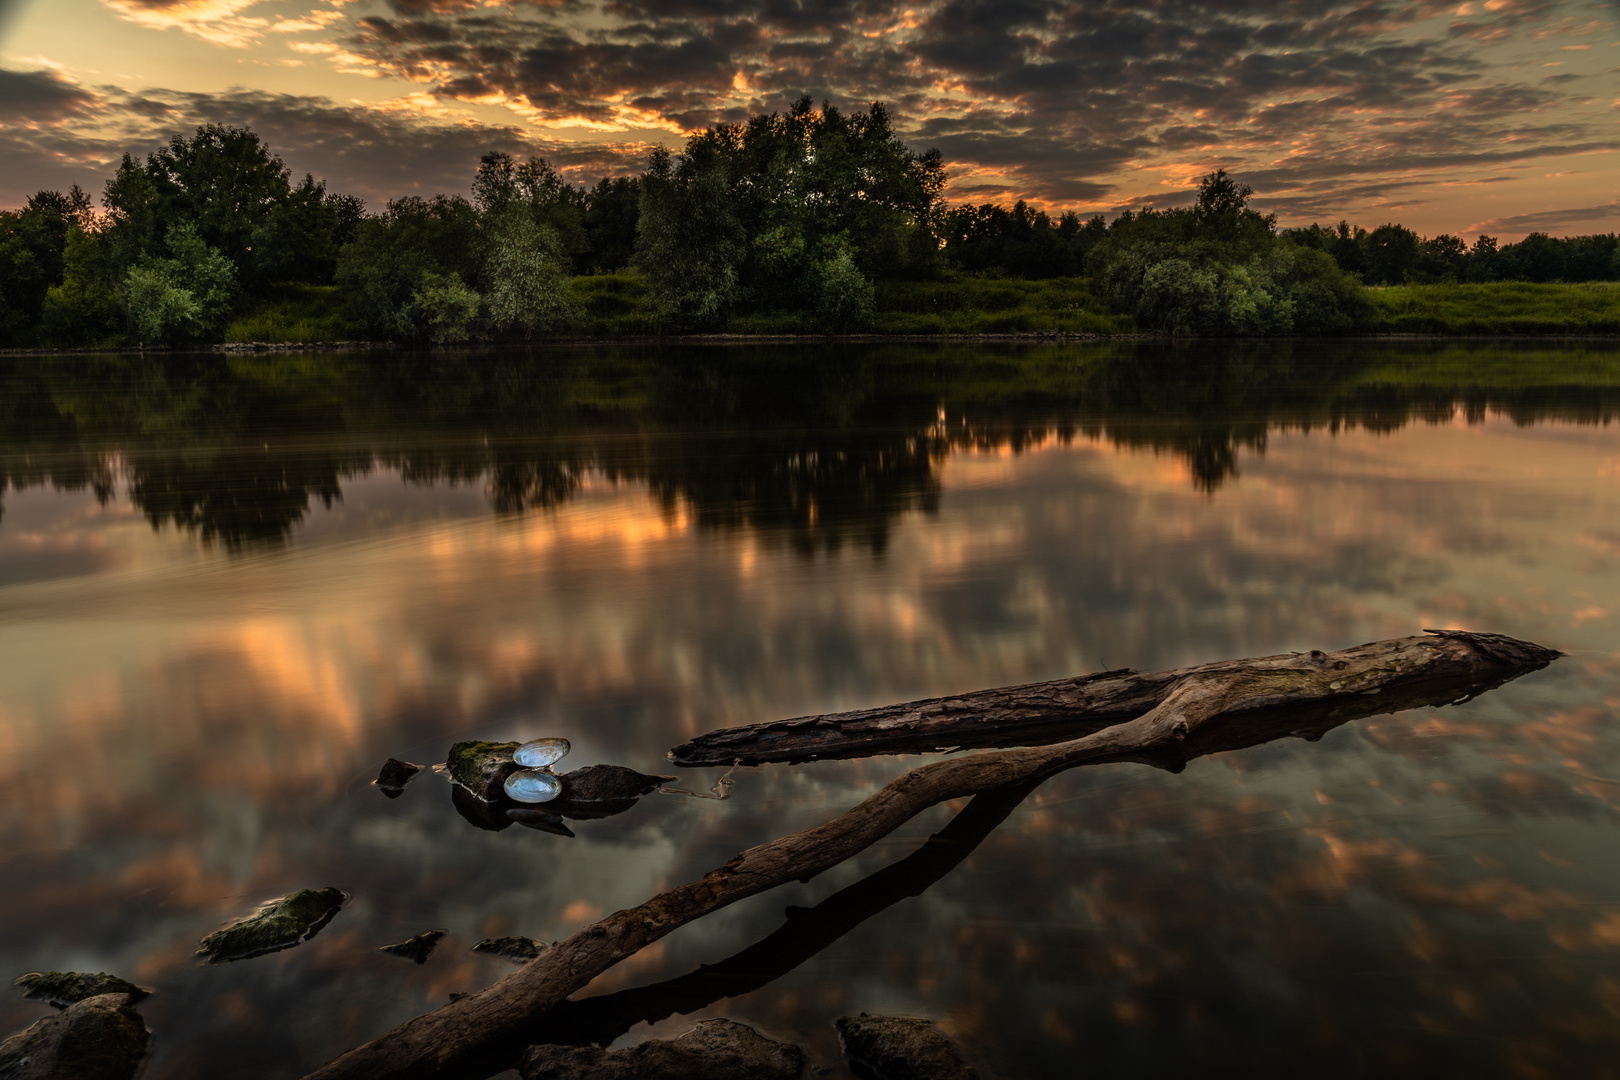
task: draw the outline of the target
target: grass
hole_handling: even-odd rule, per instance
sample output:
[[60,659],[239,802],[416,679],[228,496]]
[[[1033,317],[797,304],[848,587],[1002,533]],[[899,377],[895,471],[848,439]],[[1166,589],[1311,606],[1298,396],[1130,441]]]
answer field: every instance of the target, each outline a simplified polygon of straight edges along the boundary
[[1072,278],[1032,281],[965,277],[933,282],[880,282],[876,297],[878,332],[898,334],[963,334],[1052,333],[1117,334],[1136,330],[1132,317],[1110,312],[1092,293],[1084,279]]
[[[902,335],[1049,333],[1111,334],[1132,332],[1136,327],[1130,317],[1112,314],[1093,295],[1082,278],[1041,281],[965,278],[930,282],[879,282],[876,288],[876,315],[867,332]],[[660,316],[647,280],[633,272],[575,277],[571,285],[582,312],[576,331],[592,338],[669,333]],[[815,334],[823,332],[809,312],[799,311],[738,313],[729,320],[724,331],[735,334]]]
[[1458,335],[1563,335],[1620,333],[1620,282],[1552,283],[1497,282],[1493,283],[1404,285],[1367,289],[1373,310],[1364,330],[1377,333],[1416,333]]
[[[1045,333],[1110,335],[1135,331],[1131,317],[1110,312],[1081,277],[1035,281],[962,277],[933,281],[886,281],[876,285],[876,315],[867,332],[889,335],[957,335]],[[1490,336],[1620,334],[1620,282],[1538,284],[1502,283],[1401,285],[1366,290],[1373,310],[1359,332]],[[271,286],[224,331],[226,342],[306,343],[357,339],[362,333],[346,320],[337,288],[286,284]],[[672,332],[658,311],[650,285],[639,273],[629,272],[573,277],[571,287],[582,314],[564,333],[599,338],[653,336]],[[750,312],[733,316],[724,329],[733,334],[819,334],[822,330],[807,311]]]
[[250,309],[233,320],[224,331],[224,342],[306,343],[353,340],[362,335],[345,317],[338,287],[291,284],[277,284],[266,287],[254,300]]
[[619,273],[579,276],[572,279],[571,287],[582,314],[573,332],[593,337],[607,337],[655,335],[664,331],[662,320],[656,309],[650,286],[640,274],[628,271]]

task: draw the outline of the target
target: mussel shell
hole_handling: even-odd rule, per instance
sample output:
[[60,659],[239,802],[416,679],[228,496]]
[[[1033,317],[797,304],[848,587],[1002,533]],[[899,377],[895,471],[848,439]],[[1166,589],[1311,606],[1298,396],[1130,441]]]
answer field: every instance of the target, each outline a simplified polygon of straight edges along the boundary
[[571,746],[568,740],[561,738],[541,738],[525,743],[514,752],[513,760],[522,767],[531,769],[546,768],[558,761],[570,752]]
[[529,768],[516,771],[507,776],[503,785],[505,793],[516,801],[526,803],[544,803],[555,799],[561,792],[561,783],[555,775],[543,769]]

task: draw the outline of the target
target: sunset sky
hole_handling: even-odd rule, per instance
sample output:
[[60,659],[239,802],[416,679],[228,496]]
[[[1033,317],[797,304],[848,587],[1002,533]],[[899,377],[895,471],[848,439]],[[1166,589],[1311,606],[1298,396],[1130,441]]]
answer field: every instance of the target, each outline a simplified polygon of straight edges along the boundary
[[479,154],[491,148],[545,156],[581,182],[640,170],[653,144],[677,146],[686,131],[782,108],[803,93],[844,107],[884,100],[913,149],[940,148],[951,170],[950,201],[1030,199],[1050,208],[1111,213],[1128,206],[1185,204],[1195,176],[1222,165],[1253,186],[1283,223],[1400,221],[1423,233],[1572,234],[1620,230],[1620,3],[1615,0],[1489,0],[1441,5],[1400,0],[1214,0],[1210,2],[982,0],[900,3],[846,0],[0,0],[0,206],[15,206],[37,189],[78,183],[97,196],[122,151],[142,152],[205,121],[254,127],[297,175],[308,171],[377,205],[391,196],[465,190]]

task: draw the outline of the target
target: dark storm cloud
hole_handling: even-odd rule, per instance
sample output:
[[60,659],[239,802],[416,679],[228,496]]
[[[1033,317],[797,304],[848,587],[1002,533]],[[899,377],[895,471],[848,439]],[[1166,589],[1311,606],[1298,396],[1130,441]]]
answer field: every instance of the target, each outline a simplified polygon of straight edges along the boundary
[[50,71],[20,72],[0,69],[0,114],[8,127],[33,122],[55,122],[84,111],[94,104],[96,96]]
[[[0,206],[17,206],[39,186],[64,189],[75,182],[97,195],[125,152],[141,157],[177,134],[188,134],[203,122],[251,127],[298,177],[307,172],[327,181],[330,190],[358,194],[377,207],[391,197],[467,191],[480,155],[495,148],[519,157],[544,156],[575,181],[592,182],[601,176],[640,171],[651,146],[633,142],[597,145],[539,140],[519,128],[460,123],[311,98],[240,90],[217,94],[152,91],[134,97],[106,87],[94,95],[36,74],[32,81],[0,70],[0,108],[14,116],[13,103],[28,103],[46,122],[24,126],[11,121],[0,126],[0,158],[8,162],[7,176],[0,179]],[[112,134],[83,134],[93,104],[96,123]],[[29,178],[29,184],[13,187],[12,176]]]
[[1620,224],[1620,198],[1601,205],[1582,208],[1539,212],[1496,218],[1472,225],[1465,231],[1472,232],[1519,234],[1537,231],[1556,233],[1601,232],[1614,231]]
[[[1611,124],[1583,118],[1551,123],[1579,101],[1560,79],[1484,64],[1477,45],[1511,36],[1589,35],[1614,29],[1575,0],[1513,0],[1446,5],[1380,0],[1077,3],[1072,0],[952,0],[915,6],[859,0],[635,0],[466,9],[452,0],[393,0],[361,21],[344,45],[380,70],[428,84],[444,98],[514,101],[552,122],[663,123],[689,129],[784,105],[802,92],[846,106],[884,99],[914,146],[938,146],[952,163],[958,196],[973,191],[1122,205],[1141,201],[1115,189],[1113,177],[1126,169],[1185,162],[1185,176],[1219,163],[1313,190],[1278,192],[1278,206],[1331,206],[1335,191],[1412,190],[1410,173],[1468,167],[1620,145]],[[1360,180],[1375,171],[1389,176],[1381,186]]]

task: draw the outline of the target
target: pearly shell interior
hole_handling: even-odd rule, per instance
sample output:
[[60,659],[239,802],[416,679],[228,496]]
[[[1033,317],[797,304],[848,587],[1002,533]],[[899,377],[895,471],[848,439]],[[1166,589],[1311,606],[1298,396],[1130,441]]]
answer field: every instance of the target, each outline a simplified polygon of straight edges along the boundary
[[545,803],[557,798],[561,791],[561,782],[554,774],[543,769],[521,769],[509,775],[502,786],[509,797],[519,802],[528,803]]
[[561,738],[541,738],[525,743],[514,754],[515,763],[528,769],[536,769],[548,767],[569,753],[571,746],[568,740]]

